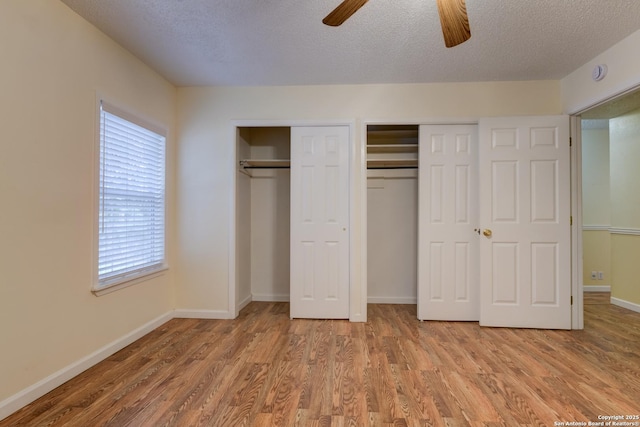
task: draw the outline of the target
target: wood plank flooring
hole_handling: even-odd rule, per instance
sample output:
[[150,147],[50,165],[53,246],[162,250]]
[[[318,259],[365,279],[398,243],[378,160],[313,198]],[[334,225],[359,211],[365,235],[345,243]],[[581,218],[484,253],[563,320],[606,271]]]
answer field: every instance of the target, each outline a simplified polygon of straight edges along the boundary
[[559,423],[599,421],[598,415],[640,415],[640,314],[607,304],[608,295],[585,295],[585,331],[562,331],[480,328],[477,323],[439,322],[417,322],[415,305],[370,305],[367,324],[330,320],[289,320],[287,303],[250,303],[234,321],[177,319],[171,321],[1,422],[0,426],[396,426],[553,426]]

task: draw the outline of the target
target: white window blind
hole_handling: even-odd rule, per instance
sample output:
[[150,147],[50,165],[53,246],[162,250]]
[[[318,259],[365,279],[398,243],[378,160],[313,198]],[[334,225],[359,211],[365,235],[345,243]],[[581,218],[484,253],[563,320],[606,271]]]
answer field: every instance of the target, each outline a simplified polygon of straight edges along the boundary
[[98,249],[98,289],[124,282],[165,268],[165,137],[142,126],[120,117],[117,109],[101,102],[100,115],[100,155]]

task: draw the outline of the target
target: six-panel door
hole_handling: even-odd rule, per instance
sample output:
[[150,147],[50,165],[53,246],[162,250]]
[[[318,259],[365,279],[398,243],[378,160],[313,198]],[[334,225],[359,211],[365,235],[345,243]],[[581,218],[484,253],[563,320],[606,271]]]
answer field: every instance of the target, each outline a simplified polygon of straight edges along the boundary
[[291,132],[291,239],[290,317],[295,318],[349,318],[349,234],[347,228],[349,220],[349,128],[345,126],[321,126],[317,127],[292,127]]
[[480,308],[479,299],[478,236],[474,230],[478,224],[477,158],[478,150],[477,125],[422,125],[420,129],[419,164],[418,316],[422,320],[478,321]]
[[489,234],[480,236],[481,294],[480,325],[496,326],[571,329],[571,313],[570,162],[569,119],[565,116],[543,117],[521,117],[486,119],[480,121],[480,154],[479,158],[480,180],[480,226]]

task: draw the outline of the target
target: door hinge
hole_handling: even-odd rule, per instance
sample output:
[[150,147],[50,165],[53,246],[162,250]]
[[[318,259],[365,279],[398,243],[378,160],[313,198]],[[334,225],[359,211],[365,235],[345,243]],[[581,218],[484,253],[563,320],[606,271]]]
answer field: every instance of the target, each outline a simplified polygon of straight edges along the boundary
[[572,146],[572,139],[570,136],[569,140],[569,144],[571,148]]
[[570,225],[573,225],[573,218],[574,217],[570,216]]
[[573,296],[571,296],[570,301],[570,305],[573,305]]

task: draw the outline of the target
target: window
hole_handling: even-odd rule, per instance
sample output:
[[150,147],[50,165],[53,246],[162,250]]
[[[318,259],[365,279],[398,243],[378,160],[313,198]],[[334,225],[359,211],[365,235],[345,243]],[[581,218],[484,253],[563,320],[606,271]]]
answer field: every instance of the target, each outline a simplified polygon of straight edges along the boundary
[[100,130],[98,241],[97,283],[93,291],[98,291],[154,273],[166,268],[165,259],[165,137],[146,126],[131,116],[101,101],[100,110]]

